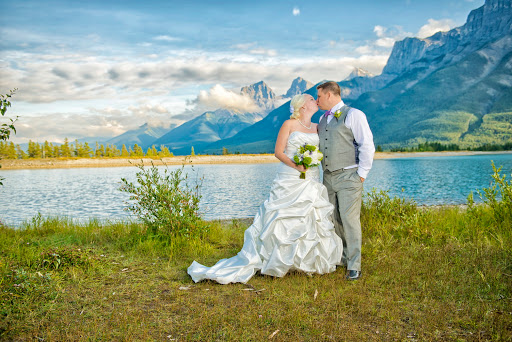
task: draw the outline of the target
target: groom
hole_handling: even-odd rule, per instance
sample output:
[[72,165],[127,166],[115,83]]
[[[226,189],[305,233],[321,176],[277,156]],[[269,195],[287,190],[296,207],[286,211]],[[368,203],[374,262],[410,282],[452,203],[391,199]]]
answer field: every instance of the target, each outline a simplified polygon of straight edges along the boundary
[[371,168],[375,151],[372,134],[365,115],[362,111],[345,105],[341,98],[341,89],[337,83],[330,81],[317,86],[317,104],[320,109],[328,111],[319,119],[318,130],[320,141],[320,150],[324,155],[322,162],[323,172],[323,183],[327,188],[330,202],[334,205],[334,223],[336,232],[343,241],[344,248],[341,262],[347,267],[346,280],[358,280],[361,276],[361,247],[362,243],[360,217],[363,183]]

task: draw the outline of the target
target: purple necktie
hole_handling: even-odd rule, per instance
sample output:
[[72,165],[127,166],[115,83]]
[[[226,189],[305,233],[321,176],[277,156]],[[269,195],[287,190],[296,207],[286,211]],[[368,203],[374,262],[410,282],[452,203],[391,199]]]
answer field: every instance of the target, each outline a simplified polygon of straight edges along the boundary
[[324,114],[325,119],[326,118],[330,115],[332,115],[331,111],[330,110],[328,111]]

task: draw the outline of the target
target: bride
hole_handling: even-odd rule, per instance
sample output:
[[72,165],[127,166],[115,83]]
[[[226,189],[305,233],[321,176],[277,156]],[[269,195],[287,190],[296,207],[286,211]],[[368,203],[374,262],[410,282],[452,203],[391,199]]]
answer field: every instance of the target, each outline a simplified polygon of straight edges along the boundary
[[340,265],[343,247],[342,241],[335,232],[331,218],[334,209],[328,198],[327,190],[320,181],[319,167],[308,168],[306,174],[306,179],[300,179],[300,173],[306,171],[303,166],[294,164],[293,158],[299,147],[305,144],[318,145],[317,124],[311,123],[311,118],[318,109],[315,99],[309,93],[294,96],[290,104],[291,119],[285,121],[279,131],[275,147],[275,156],[282,162],[273,183],[268,197],[259,208],[252,225],[245,231],[243,248],[236,256],[218,261],[213,267],[206,267],[195,261],[188,267],[188,273],[195,283],[208,278],[222,284],[241,282],[246,283],[258,270],[263,274],[282,278],[289,270],[298,270],[308,273],[324,274],[335,271],[336,265]]

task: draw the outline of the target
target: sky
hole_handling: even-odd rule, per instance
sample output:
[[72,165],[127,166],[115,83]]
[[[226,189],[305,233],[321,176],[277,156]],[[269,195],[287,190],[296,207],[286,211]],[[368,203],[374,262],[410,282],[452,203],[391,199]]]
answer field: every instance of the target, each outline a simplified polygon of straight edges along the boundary
[[446,31],[464,24],[470,11],[483,5],[485,0],[328,0],[255,0],[189,1],[75,0],[0,0],[2,15],[0,19],[0,93],[5,94],[11,89],[18,88],[6,116],[19,117],[16,123],[17,133],[10,138],[15,144],[31,141],[61,143],[66,137],[70,140],[92,137],[111,138],[146,123],[156,126],[184,123],[210,109],[229,108],[244,111],[254,107],[240,92],[241,87],[263,81],[278,95],[285,94],[293,79],[300,76],[313,83],[328,80],[340,81],[346,78],[354,68],[362,68],[374,74],[380,74],[392,50],[394,42],[409,37],[425,38],[439,31]]

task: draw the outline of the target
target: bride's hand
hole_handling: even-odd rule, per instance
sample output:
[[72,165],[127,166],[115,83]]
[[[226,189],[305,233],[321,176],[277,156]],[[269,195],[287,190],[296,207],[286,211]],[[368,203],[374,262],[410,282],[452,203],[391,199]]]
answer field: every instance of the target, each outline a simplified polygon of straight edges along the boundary
[[295,167],[298,171],[302,172],[306,172],[306,168],[302,165],[296,165],[296,167]]

